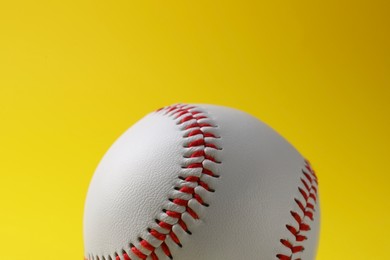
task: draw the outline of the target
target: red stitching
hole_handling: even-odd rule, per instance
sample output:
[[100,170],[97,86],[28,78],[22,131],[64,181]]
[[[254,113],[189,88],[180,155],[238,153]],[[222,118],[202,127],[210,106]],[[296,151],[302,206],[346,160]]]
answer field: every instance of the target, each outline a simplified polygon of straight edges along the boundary
[[[315,209],[315,205],[317,200],[317,190],[316,185],[318,185],[317,177],[314,171],[311,167],[308,161],[305,161],[305,166],[302,172],[303,176],[301,179],[302,186],[298,188],[299,192],[305,200],[302,201],[296,198],[294,200],[298,206],[301,212],[289,211],[294,220],[296,221],[297,227],[290,225],[286,225],[287,230],[295,237],[295,241],[290,241],[286,239],[280,239],[281,244],[285,247],[289,249],[291,253],[289,255],[283,254],[277,254],[276,257],[280,260],[292,260],[295,254],[299,253],[304,251],[304,247],[301,243],[307,239],[307,236],[303,233],[310,230],[310,223],[308,220],[312,221],[315,219],[313,217]],[[301,258],[296,258],[293,260],[301,260]]]
[[[178,125],[184,124],[192,120],[182,131],[186,131],[193,128],[184,138],[191,138],[199,135],[199,138],[187,144],[185,148],[198,148],[188,156],[183,158],[198,158],[203,157],[202,162],[191,163],[181,168],[186,169],[201,169],[202,175],[208,175],[214,177],[219,177],[216,173],[211,170],[204,167],[203,162],[208,160],[214,163],[220,163],[212,156],[206,153],[206,148],[220,150],[222,149],[209,141],[212,139],[220,138],[213,133],[207,132],[210,130],[205,128],[213,128],[217,127],[209,123],[210,119],[203,112],[193,106],[178,104],[179,105],[169,106],[155,111],[164,114],[179,120]],[[154,229],[148,229],[149,234],[158,240],[162,241],[160,246],[155,247],[145,239],[140,238],[139,244],[139,248],[130,243],[130,249],[132,253],[141,259],[146,259],[149,255],[154,260],[159,260],[155,250],[160,247],[166,256],[172,259],[171,251],[169,247],[165,242],[168,236],[180,247],[182,247],[180,240],[173,231],[173,225],[160,220],[156,220],[157,225],[167,231],[166,235]],[[175,189],[183,193],[187,194],[204,206],[208,206],[200,195],[195,192],[195,187],[202,187],[208,191],[214,192],[207,183],[203,182],[199,176],[194,176],[190,175],[185,178],[178,177],[185,182],[182,186]],[[183,213],[172,210],[162,210],[166,215],[177,220],[177,224],[187,233],[192,235],[182,218]],[[185,212],[195,219],[199,219],[197,213],[189,207],[189,199],[173,198],[170,202],[185,208]],[[132,260],[124,249],[121,254],[125,260]],[[116,251],[115,256],[115,260],[121,260],[119,255]],[[94,260],[93,256],[85,260]],[[95,259],[100,259],[97,255]]]

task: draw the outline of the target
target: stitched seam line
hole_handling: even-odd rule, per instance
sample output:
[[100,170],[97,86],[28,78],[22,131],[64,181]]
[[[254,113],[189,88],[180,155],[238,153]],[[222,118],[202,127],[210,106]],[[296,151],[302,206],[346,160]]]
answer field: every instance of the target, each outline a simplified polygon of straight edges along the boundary
[[[217,127],[206,113],[196,106],[179,104],[158,109],[155,113],[161,113],[177,121],[177,124],[184,135],[183,138],[187,139],[184,148],[186,151],[183,158],[186,164],[182,166],[182,172],[179,174],[177,184],[174,189],[175,195],[169,199],[168,207],[155,219],[156,225],[147,229],[147,237],[143,238],[139,237],[137,246],[132,243],[129,244],[130,251],[115,252],[114,257],[96,256],[90,256],[84,260],[119,260],[123,259],[128,260],[145,259],[149,256],[152,260],[160,260],[156,252],[158,250],[173,260],[171,249],[172,242],[181,248],[182,246],[180,239],[173,229],[175,227],[179,228],[189,235],[192,234],[185,219],[189,217],[195,220],[201,219],[194,203],[195,202],[202,207],[208,207],[209,205],[206,200],[201,194],[205,192],[214,192],[207,178],[219,178],[215,166],[221,163],[216,158],[219,150],[223,150],[216,141],[220,138],[216,130]],[[166,242],[170,239],[170,243]]]
[[296,222],[296,226],[291,225],[287,224],[286,227],[289,232],[295,237],[296,240],[280,239],[280,243],[290,251],[290,254],[277,254],[276,257],[280,260],[301,260],[301,258],[293,258],[299,253],[303,252],[305,248],[304,247],[303,242],[309,238],[304,234],[311,229],[310,225],[314,218],[315,207],[317,203],[317,194],[318,180],[316,175],[309,162],[305,159],[305,166],[302,170],[301,185],[298,189],[303,199],[294,198],[294,200],[298,207],[300,211],[290,211],[291,216],[293,217]]

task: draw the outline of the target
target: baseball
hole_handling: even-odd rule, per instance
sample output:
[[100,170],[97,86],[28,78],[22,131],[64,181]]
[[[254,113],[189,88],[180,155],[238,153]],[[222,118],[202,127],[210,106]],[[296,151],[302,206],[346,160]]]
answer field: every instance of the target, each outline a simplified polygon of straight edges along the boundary
[[177,104],[160,109],[147,115],[122,134],[106,153],[97,168],[90,184],[85,204],[84,225],[85,260],[134,260],[142,259],[165,260],[169,259],[186,260],[235,260],[239,259],[262,260],[308,260],[315,259],[319,232],[319,206],[317,177],[311,166],[296,149],[270,127],[248,114],[231,108],[211,105],[195,105]]

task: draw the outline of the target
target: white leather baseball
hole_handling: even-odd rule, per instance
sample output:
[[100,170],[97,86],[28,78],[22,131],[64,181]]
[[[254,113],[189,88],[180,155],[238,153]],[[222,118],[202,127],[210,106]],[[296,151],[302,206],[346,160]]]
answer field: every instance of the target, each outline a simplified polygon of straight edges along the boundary
[[319,210],[316,175],[306,160],[283,138],[262,122],[243,112],[226,107],[207,105],[183,105],[179,104],[163,108],[146,116],[130,128],[116,141],[105,155],[97,168],[89,188],[85,206],[84,225],[85,259],[103,260],[116,259],[134,259],[220,260],[255,259],[260,260],[315,259],[319,228]]

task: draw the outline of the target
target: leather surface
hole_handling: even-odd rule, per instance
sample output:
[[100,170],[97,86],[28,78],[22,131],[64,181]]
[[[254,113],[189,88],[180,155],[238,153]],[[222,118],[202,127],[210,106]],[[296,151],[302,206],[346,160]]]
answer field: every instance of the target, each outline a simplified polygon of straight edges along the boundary
[[[289,143],[265,124],[253,117],[240,111],[224,107],[207,105],[196,105],[214,121],[220,138],[216,141],[222,149],[215,155],[221,163],[215,169],[221,177],[211,182],[215,192],[204,194],[210,207],[194,206],[201,219],[188,221],[192,234],[188,234],[177,228],[174,229],[182,244],[182,248],[171,241],[166,241],[174,259],[182,260],[277,259],[276,254],[292,255],[290,250],[279,241],[284,238],[295,242],[295,237],[287,230],[286,225],[297,226],[296,219],[291,215],[291,211],[300,212],[299,208],[294,199],[305,200],[297,188],[302,187],[302,171],[305,167],[305,160]],[[155,226],[155,219],[161,217],[162,210],[167,207],[179,174],[185,161],[186,150],[182,131],[175,120],[163,113],[153,112],[142,119],[123,134],[108,151],[97,168],[90,185],[85,206],[84,225],[85,257],[104,259],[115,259],[115,255],[125,250],[132,259],[140,259],[130,251],[130,243],[138,247],[139,238],[148,237],[148,228]],[[294,258],[315,259],[319,228],[319,205],[317,199],[314,221],[308,220],[311,230],[303,232],[308,239],[298,244],[305,247],[305,251],[294,254]],[[156,250],[159,259],[170,259],[160,250]]]

